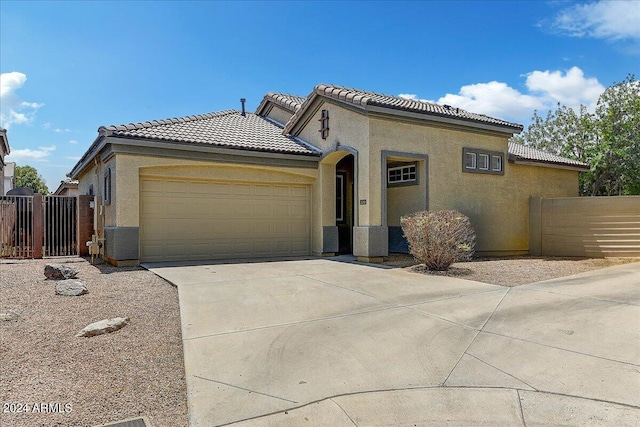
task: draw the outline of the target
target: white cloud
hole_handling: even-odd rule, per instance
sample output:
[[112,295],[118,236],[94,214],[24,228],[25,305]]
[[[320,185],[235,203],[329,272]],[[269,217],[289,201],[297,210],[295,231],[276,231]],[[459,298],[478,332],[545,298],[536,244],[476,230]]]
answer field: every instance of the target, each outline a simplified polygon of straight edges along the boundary
[[[461,108],[474,113],[484,114],[499,118],[521,122],[529,121],[535,109],[543,114],[548,110],[555,108],[558,102],[572,108],[577,111],[580,105],[585,105],[590,111],[594,111],[598,98],[606,88],[594,77],[585,77],[584,72],[579,67],[574,67],[566,71],[533,71],[522,76],[526,76],[525,86],[527,90],[523,93],[503,82],[493,81],[486,83],[478,83],[462,86],[457,94],[448,94],[438,99],[436,103]],[[414,94],[399,94],[401,98],[425,101]]]
[[398,96],[405,99],[410,100],[433,103],[434,101],[429,100],[425,99],[419,99],[417,95],[415,94],[399,94]]
[[52,153],[52,152],[56,150],[56,145],[52,145],[47,147],[40,147],[36,150],[28,148],[22,149],[12,149],[10,154],[5,159],[6,161],[10,161],[18,163],[25,161],[29,161],[44,162],[48,161]]
[[538,96],[547,104],[555,104],[558,102],[578,110],[580,105],[585,105],[590,111],[594,111],[598,98],[606,88],[595,78],[585,78],[583,71],[579,68],[574,66],[563,74],[563,71],[534,71],[527,74],[526,85],[530,91],[539,94]]
[[33,119],[37,110],[45,104],[31,102],[27,102],[20,99],[15,92],[23,86],[27,79],[25,74],[18,72],[0,73],[0,126],[4,128],[9,129],[12,124],[21,124],[30,123]]
[[640,40],[640,2],[636,0],[621,0],[617,1],[598,1],[590,3],[573,5],[560,11],[554,18],[540,25],[545,26],[548,22],[552,30],[574,37],[590,37],[611,40],[621,40],[625,39]]
[[507,118],[519,120],[525,118],[529,118],[532,114],[534,110],[544,108],[545,105],[541,99],[535,96],[524,94],[502,82],[492,81],[487,83],[480,83],[463,86],[460,90],[458,94],[446,94],[437,101],[438,104],[449,105],[465,109],[471,112],[489,115],[501,118]]
[[69,144],[74,144],[74,145],[78,143],[77,141],[72,139],[72,140],[69,141]]
[[55,130],[54,128],[54,132],[58,133],[62,133],[65,132],[63,133],[71,132],[71,130],[67,128],[65,129],[56,128]]

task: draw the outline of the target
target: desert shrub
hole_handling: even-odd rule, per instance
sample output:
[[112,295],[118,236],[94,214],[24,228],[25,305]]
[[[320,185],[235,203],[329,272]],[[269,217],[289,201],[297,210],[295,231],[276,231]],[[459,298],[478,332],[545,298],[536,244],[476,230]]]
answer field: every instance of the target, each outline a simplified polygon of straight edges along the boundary
[[423,264],[430,270],[447,270],[455,262],[469,260],[473,255],[475,248],[475,232],[468,217],[455,210],[445,211],[422,211],[401,217],[401,224],[404,234],[408,241],[410,253],[415,257],[417,261]]

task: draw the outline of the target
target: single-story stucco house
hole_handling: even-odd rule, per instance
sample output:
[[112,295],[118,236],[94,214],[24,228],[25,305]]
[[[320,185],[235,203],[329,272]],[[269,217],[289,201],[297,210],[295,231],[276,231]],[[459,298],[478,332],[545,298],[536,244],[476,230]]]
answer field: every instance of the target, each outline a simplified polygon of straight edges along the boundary
[[59,186],[57,188],[53,193],[53,195],[63,196],[70,197],[74,197],[79,195],[78,188],[78,181],[70,178],[65,178],[67,179],[61,181]]
[[477,234],[478,254],[512,255],[529,253],[529,197],[578,196],[578,173],[589,168],[581,163],[508,142],[510,136],[523,130],[520,125],[457,108],[320,83],[306,98],[278,93],[267,93],[254,113],[236,110],[99,128],[99,135],[69,174],[79,181],[79,193],[98,195],[97,234],[104,239],[104,258],[115,265],[157,261],[320,255],[352,253],[362,260],[377,261],[390,252],[407,250],[400,226],[400,216],[420,210],[456,209],[469,216]]

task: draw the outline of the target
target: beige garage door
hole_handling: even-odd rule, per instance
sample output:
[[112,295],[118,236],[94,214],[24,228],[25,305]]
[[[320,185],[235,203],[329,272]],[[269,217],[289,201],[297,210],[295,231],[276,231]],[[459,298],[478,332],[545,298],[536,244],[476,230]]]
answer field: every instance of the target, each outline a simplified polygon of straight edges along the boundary
[[158,261],[265,257],[310,255],[310,238],[310,186],[249,182],[245,183],[229,182],[202,182],[141,178],[140,212],[141,261]]

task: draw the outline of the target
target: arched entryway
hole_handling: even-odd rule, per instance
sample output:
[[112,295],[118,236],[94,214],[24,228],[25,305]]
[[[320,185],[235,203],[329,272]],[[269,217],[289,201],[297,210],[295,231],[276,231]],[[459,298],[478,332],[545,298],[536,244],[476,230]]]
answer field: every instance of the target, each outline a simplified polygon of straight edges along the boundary
[[354,227],[358,227],[359,223],[358,188],[358,152],[354,148],[340,145],[326,153],[320,161],[318,182],[314,188],[318,193],[317,200],[320,204],[316,211],[320,214],[317,218],[321,226],[320,244],[315,251],[324,255],[343,254],[354,254]]
[[354,215],[354,155],[348,154],[339,161],[336,165],[336,225],[338,228],[338,254],[349,254],[353,253],[353,237]]

